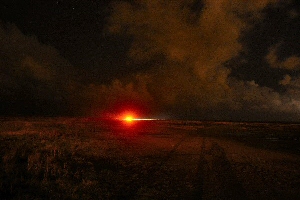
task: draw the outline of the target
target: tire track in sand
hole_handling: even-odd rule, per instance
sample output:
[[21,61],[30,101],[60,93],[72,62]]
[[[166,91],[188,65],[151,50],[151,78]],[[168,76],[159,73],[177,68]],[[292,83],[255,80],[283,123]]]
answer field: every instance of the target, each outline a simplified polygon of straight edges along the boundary
[[[167,196],[163,197],[169,193],[166,191],[156,190],[158,189],[157,187],[160,183],[164,181],[163,176],[165,176],[166,175],[162,172],[166,172],[164,168],[170,160],[175,159],[175,156],[178,149],[183,143],[191,137],[191,135],[187,132],[183,134],[183,135],[175,144],[169,152],[168,152],[163,156],[159,158],[152,168],[148,170],[147,175],[143,177],[143,182],[147,184],[142,186],[142,187],[146,187],[146,191],[145,188],[140,188],[135,191],[135,199],[155,199],[168,198],[166,197]],[[177,198],[173,198],[170,196],[167,197],[170,199],[179,199]],[[145,191],[140,191],[142,189]]]
[[195,180],[195,192],[191,195],[191,199],[248,199],[245,191],[241,183],[238,179],[229,161],[226,156],[226,151],[216,143],[211,141],[206,138],[203,138],[203,142],[202,144],[198,166],[198,171]]

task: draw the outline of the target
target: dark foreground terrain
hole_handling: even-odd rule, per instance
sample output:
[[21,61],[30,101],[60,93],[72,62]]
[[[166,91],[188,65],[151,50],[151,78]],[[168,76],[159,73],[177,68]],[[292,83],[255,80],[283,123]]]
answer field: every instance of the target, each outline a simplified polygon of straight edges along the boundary
[[136,121],[130,124],[118,121],[107,121],[91,119],[68,119],[64,118],[14,119],[2,118],[0,122],[0,199],[299,199],[300,193],[300,124],[266,123],[201,122],[189,121]]

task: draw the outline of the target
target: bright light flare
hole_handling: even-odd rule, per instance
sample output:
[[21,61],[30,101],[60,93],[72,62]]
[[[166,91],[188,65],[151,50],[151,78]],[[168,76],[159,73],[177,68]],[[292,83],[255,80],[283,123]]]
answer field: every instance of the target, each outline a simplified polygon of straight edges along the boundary
[[127,124],[132,124],[136,117],[136,114],[132,112],[123,112],[125,113],[118,115],[120,116],[116,118],[121,121],[122,121]]
[[131,120],[138,121],[146,121],[159,120],[159,119],[145,118],[134,118]]
[[129,115],[130,116],[127,116],[123,119],[127,122],[132,122],[134,120],[133,116]]
[[133,123],[135,121],[147,121],[158,120],[156,119],[142,118],[134,118],[131,116],[127,116],[123,119],[121,120],[129,124]]
[[116,118],[116,119],[129,123],[131,123],[135,121],[145,121],[156,120],[158,119],[148,118],[137,118],[136,115],[132,114],[124,114],[126,115],[122,115],[121,117]]
[[137,114],[136,112],[128,111],[129,112],[124,112],[122,113],[117,117],[115,119],[122,121],[127,124],[132,124],[136,121],[144,121],[157,120],[159,119],[147,118],[140,118]]

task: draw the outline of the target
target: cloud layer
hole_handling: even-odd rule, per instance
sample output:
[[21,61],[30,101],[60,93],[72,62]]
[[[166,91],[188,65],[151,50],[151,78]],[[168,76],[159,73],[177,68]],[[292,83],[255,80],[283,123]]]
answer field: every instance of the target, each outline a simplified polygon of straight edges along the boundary
[[286,58],[282,61],[279,60],[277,54],[278,49],[280,46],[280,44],[276,44],[278,45],[273,46],[269,49],[269,53],[267,54],[266,59],[270,66],[274,68],[280,68],[290,70],[299,70],[300,68],[300,57],[296,55],[292,55]]
[[[114,3],[114,11],[110,19],[109,31],[114,34],[126,34],[134,40],[128,53],[133,62],[143,63],[155,60],[155,65],[147,73],[148,79],[142,83],[143,87],[156,103],[184,116],[195,116],[222,119],[222,117],[234,119],[247,118],[245,112],[249,114],[248,118],[253,120],[276,115],[278,119],[291,114],[297,116],[298,104],[286,94],[280,94],[271,88],[261,87],[253,81],[249,82],[238,80],[230,76],[231,72],[230,67],[223,65],[228,61],[239,55],[244,49],[239,40],[246,31],[250,29],[253,22],[258,21],[263,17],[262,11],[268,6],[277,6],[277,0],[228,1],[226,0],[218,1],[209,0],[203,1],[184,0],[180,1],[151,1],[143,0],[132,3],[120,2]],[[298,68],[298,57],[292,56],[279,64],[272,50],[266,58],[272,67],[275,65],[290,69]]]
[[[146,115],[162,115],[174,118],[232,120],[299,120],[300,98],[300,78],[286,74],[277,84],[284,89],[280,91],[261,86],[253,80],[249,81],[239,79],[231,75],[232,67],[225,64],[248,50],[239,40],[256,24],[264,18],[264,9],[279,5],[279,0],[219,0],[184,0],[174,1],[152,0],[139,0],[137,1],[117,1],[112,4],[112,12],[107,21],[106,33],[129,41],[130,45],[127,52],[128,63],[136,66],[140,65],[143,70],[113,81],[108,84],[88,84],[81,80],[81,74],[85,72],[74,67],[53,47],[40,43],[36,37],[24,35],[16,26],[9,24],[0,24],[0,77],[1,89],[0,94],[2,101],[1,112],[15,114],[21,112],[31,114],[81,114],[90,115],[113,114],[124,108],[128,109],[132,108],[141,110]],[[300,62],[298,55],[291,55],[284,60],[279,60],[278,55],[279,44],[271,47],[268,53],[265,57],[266,65],[272,69],[298,70]]]
[[0,108],[1,114],[16,115],[20,114],[31,115],[42,115],[70,114],[74,112],[72,106],[77,100],[76,91],[78,87],[75,80],[76,72],[69,62],[60,56],[57,50],[50,46],[42,44],[35,37],[24,35],[14,24],[7,24],[0,22],[0,29],[0,87],[1,106]]

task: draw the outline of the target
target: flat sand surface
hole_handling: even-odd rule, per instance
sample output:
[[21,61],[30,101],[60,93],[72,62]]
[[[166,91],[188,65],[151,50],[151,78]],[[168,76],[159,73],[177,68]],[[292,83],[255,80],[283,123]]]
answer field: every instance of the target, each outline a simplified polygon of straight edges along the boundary
[[300,125],[283,123],[247,123],[225,122],[177,121],[156,120],[152,121],[135,121],[129,124],[124,122],[91,119],[42,118],[44,119],[4,119],[0,122],[1,158],[0,191],[1,199],[300,199]]

